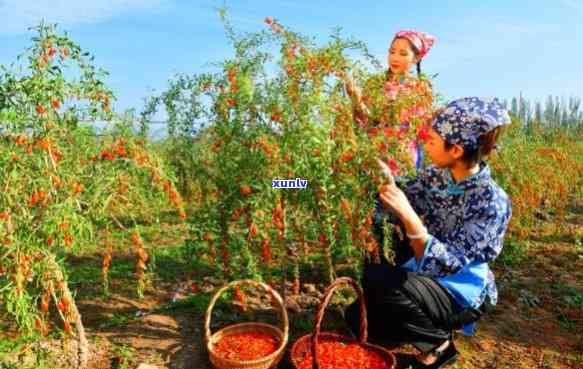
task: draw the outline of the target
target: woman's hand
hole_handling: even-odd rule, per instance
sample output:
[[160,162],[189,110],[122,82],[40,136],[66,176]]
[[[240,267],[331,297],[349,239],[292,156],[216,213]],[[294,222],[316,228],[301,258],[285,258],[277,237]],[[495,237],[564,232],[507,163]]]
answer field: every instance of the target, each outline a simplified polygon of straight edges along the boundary
[[362,94],[360,88],[357,87],[353,78],[350,74],[345,77],[345,89],[347,93],[354,103],[358,105],[359,107],[364,104],[363,103],[362,98]]
[[402,190],[398,188],[391,173],[390,168],[385,163],[380,160],[377,160],[383,172],[387,178],[387,182],[379,188],[381,202],[383,206],[391,209],[401,220],[405,226],[407,235],[420,235],[427,232],[420,218],[414,210],[406,196]]
[[425,247],[429,237],[427,231],[420,218],[410,204],[404,193],[394,183],[381,186],[380,200],[383,205],[392,209],[401,220],[405,228],[405,232],[410,241],[409,243],[414,253],[416,259],[419,263],[425,252]]
[[345,78],[345,89],[347,93],[351,98],[354,97],[357,92],[357,89],[355,85],[354,80],[351,75],[347,75]]
[[402,220],[410,219],[418,217],[416,213],[410,204],[406,196],[401,189],[400,189],[394,184],[388,184],[381,186],[380,198],[383,205],[384,206],[393,210],[394,213]]
[[350,97],[353,107],[353,116],[355,121],[362,127],[366,126],[368,123],[369,111],[367,107],[363,102],[361,90],[357,87],[352,76],[348,74],[344,78],[345,86],[344,84],[347,95]]

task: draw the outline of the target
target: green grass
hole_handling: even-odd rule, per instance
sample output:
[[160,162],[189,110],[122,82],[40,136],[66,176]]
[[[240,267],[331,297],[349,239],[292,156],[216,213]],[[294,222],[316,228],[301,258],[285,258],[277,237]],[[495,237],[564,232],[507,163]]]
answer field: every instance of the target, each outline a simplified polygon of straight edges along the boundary
[[494,264],[499,263],[511,267],[517,266],[524,262],[527,256],[527,252],[531,246],[528,241],[520,241],[513,239],[507,239],[504,243],[502,250],[499,256],[495,261]]
[[[188,271],[196,270],[202,274],[211,274],[212,268],[196,259],[186,258],[183,244],[172,246],[148,249],[151,259],[148,272],[150,277],[155,280],[174,281],[181,278]],[[102,261],[100,255],[86,256],[76,259],[72,259],[67,262],[68,280],[70,288],[73,290],[78,286],[83,288],[79,289],[86,295],[93,295],[97,292],[102,290],[101,286],[102,276]],[[109,271],[110,282],[114,281],[121,285],[109,290],[124,291],[134,290],[137,286],[134,274],[135,268],[135,260],[132,254],[120,256],[114,253]],[[92,282],[92,288],[87,288],[88,281]]]
[[211,268],[199,258],[196,255],[190,248],[190,244],[186,243],[180,245],[163,247],[149,250],[151,259],[150,270],[155,276],[156,279],[167,281],[173,281],[182,277],[187,271],[196,270],[203,273],[211,270]]
[[574,241],[575,249],[580,252],[583,252],[583,235],[576,235]]
[[17,351],[21,348],[26,344],[35,342],[36,337],[32,336],[17,336],[14,340],[6,338],[0,338],[0,361],[9,353]]
[[116,328],[125,326],[133,321],[137,319],[134,312],[130,312],[132,313],[120,314],[115,314],[110,318],[106,321],[100,325],[100,328]]
[[523,288],[519,291],[520,295],[518,301],[524,306],[532,308],[537,306],[541,306],[541,301],[539,297],[533,292],[530,291]]
[[77,265],[75,266],[70,266],[66,269],[69,271],[69,277],[68,282],[71,289],[74,289],[78,285],[87,281],[99,281],[101,278],[101,270],[99,266],[93,265]]
[[551,291],[554,296],[557,300],[562,301],[568,306],[578,308],[583,308],[583,291],[571,286],[563,284],[555,284],[551,286]]
[[577,327],[577,321],[573,320],[562,314],[561,313],[558,317],[558,321],[561,326],[565,329],[573,331],[575,331]]
[[[199,292],[199,293],[185,297],[174,302],[161,306],[153,311],[155,313],[168,312],[179,309],[188,309],[193,310],[201,314],[205,312],[210,302],[211,297],[211,293],[205,293]],[[230,296],[226,292],[218,299],[217,303],[229,301]]]
[[129,346],[125,345],[118,345],[113,350],[115,356],[111,364],[111,369],[128,369],[131,367],[130,364],[131,361],[135,355],[135,349]]
[[[90,258],[82,261],[69,262],[67,267],[69,288],[74,291],[79,285],[79,291],[85,296],[94,296],[104,292],[102,286],[102,280],[101,259]],[[115,280],[122,286],[116,286],[115,291],[128,291],[136,288],[136,284],[134,274],[135,263],[133,259],[123,258],[115,258],[114,256],[109,271],[109,277],[110,281]]]
[[60,369],[49,359],[51,358],[49,349],[38,346],[39,335],[31,335],[29,336],[19,336],[13,339],[0,338],[0,369]]

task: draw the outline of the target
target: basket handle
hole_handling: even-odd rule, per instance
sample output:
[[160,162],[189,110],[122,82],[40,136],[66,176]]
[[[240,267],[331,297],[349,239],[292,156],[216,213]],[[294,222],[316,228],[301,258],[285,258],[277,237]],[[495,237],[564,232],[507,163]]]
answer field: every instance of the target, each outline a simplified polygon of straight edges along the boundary
[[286,308],[280,295],[270,286],[264,283],[248,279],[240,280],[233,281],[225,285],[214,294],[205,313],[205,322],[204,326],[206,343],[210,342],[211,336],[210,324],[212,311],[218,299],[227,289],[234,288],[240,285],[252,285],[256,287],[260,287],[264,289],[274,297],[280,308],[281,317],[283,321],[283,328],[284,342],[287,338],[289,333],[289,322]]
[[315,318],[316,322],[314,332],[311,338],[311,347],[313,362],[312,368],[319,369],[317,354],[318,341],[318,337],[320,333],[322,321],[325,309],[331,299],[333,292],[339,287],[343,285],[349,285],[356,291],[360,302],[360,338],[359,342],[364,344],[367,340],[367,319],[366,308],[363,290],[352,278],[346,277],[341,277],[336,279],[333,283],[328,286],[324,293],[324,298],[320,304]]

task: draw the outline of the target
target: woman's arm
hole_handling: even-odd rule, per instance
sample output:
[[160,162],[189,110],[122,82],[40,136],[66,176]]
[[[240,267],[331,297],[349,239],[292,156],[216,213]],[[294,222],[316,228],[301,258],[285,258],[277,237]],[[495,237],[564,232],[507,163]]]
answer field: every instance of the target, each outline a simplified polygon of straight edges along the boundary
[[345,89],[348,95],[351,99],[353,108],[353,118],[359,125],[364,126],[368,123],[369,110],[364,103],[362,98],[362,94],[359,88],[355,86],[354,80],[351,76],[347,76],[345,83]]
[[455,273],[474,261],[487,262],[494,260],[502,250],[503,238],[507,228],[511,214],[511,206],[507,197],[496,194],[491,194],[489,200],[480,203],[480,207],[474,210],[470,216],[465,219],[463,224],[459,227],[448,237],[442,237],[430,236],[421,259],[418,264],[418,271],[428,276],[442,276]]
[[[421,216],[425,215],[428,209],[426,188],[427,189],[429,185],[427,178],[435,176],[434,172],[435,168],[431,166],[420,169],[414,177],[396,177],[395,184],[398,188],[402,190],[408,200],[416,213]],[[377,211],[381,212],[383,211],[391,213],[391,215],[396,216],[389,206],[384,206],[379,196],[377,200]],[[392,223],[397,222],[394,219]],[[383,187],[378,191],[381,192]]]
[[[426,242],[429,238],[427,231],[419,215],[425,214],[427,206],[426,201],[425,189],[427,185],[424,180],[427,175],[428,171],[421,171],[419,175],[408,180],[405,185],[403,191],[398,187],[394,179],[388,166],[381,161],[378,162],[387,178],[387,183],[380,188],[380,203],[389,208],[394,215],[400,219],[410,240],[410,244],[417,260],[423,256]],[[391,219],[393,223],[396,223],[395,219]],[[413,199],[412,203],[407,199]]]
[[382,186],[380,196],[382,203],[386,206],[391,208],[404,225],[407,236],[411,240],[410,244],[417,260],[419,261],[425,253],[425,245],[429,238],[429,235],[420,217],[411,205],[403,191],[401,191],[394,183]]
[[419,271],[432,276],[444,275],[457,272],[468,264],[474,261],[482,261],[487,262],[496,258],[501,251],[503,238],[511,215],[511,206],[507,195],[502,191],[491,189],[468,199],[464,218],[461,225],[450,234],[437,236],[428,234],[426,229],[418,214],[412,206],[404,192],[397,188],[394,183],[381,187],[381,199],[384,206],[389,207],[402,222],[411,241],[411,245],[419,265]]

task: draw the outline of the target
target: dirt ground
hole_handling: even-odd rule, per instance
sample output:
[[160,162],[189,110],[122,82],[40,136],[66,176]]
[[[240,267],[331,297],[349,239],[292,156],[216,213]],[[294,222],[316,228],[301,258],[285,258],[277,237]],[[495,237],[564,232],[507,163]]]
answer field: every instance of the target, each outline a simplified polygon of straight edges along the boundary
[[[550,221],[541,223],[540,231],[528,241],[526,253],[506,263],[496,263],[494,269],[500,294],[498,305],[489,310],[477,327],[477,334],[470,338],[457,333],[454,341],[462,354],[452,369],[554,368],[558,369],[583,368],[583,228],[583,201],[576,201],[571,208],[566,222],[558,234],[550,230],[555,225]],[[189,296],[190,276],[185,276],[178,284],[162,283],[147,291],[145,299],[138,299],[129,293],[116,293],[107,298],[81,296],[78,303],[90,342],[90,369],[135,368],[144,363],[160,369],[212,369],[203,342],[203,317],[208,299],[168,309],[158,309],[168,305],[178,287],[183,287],[182,296]],[[287,296],[291,330],[288,351],[295,339],[309,331],[313,325],[313,313],[321,295],[322,286],[307,284],[299,296]],[[41,343],[50,358],[47,367],[69,368],[74,362],[75,341],[71,341],[64,345],[54,340]],[[245,318],[225,303],[213,313],[213,328]],[[331,307],[326,315],[324,327],[343,332],[342,318],[337,307]],[[415,351],[411,346],[391,348],[397,354],[398,368],[406,368]],[[25,365],[27,355],[24,351],[17,361],[0,363],[0,368],[19,368]],[[288,352],[277,368],[291,368]],[[263,304],[261,299],[249,295],[250,306]],[[203,290],[221,282],[209,280]],[[272,313],[271,321],[277,322],[277,316]],[[116,291],[115,281],[110,290]]]

